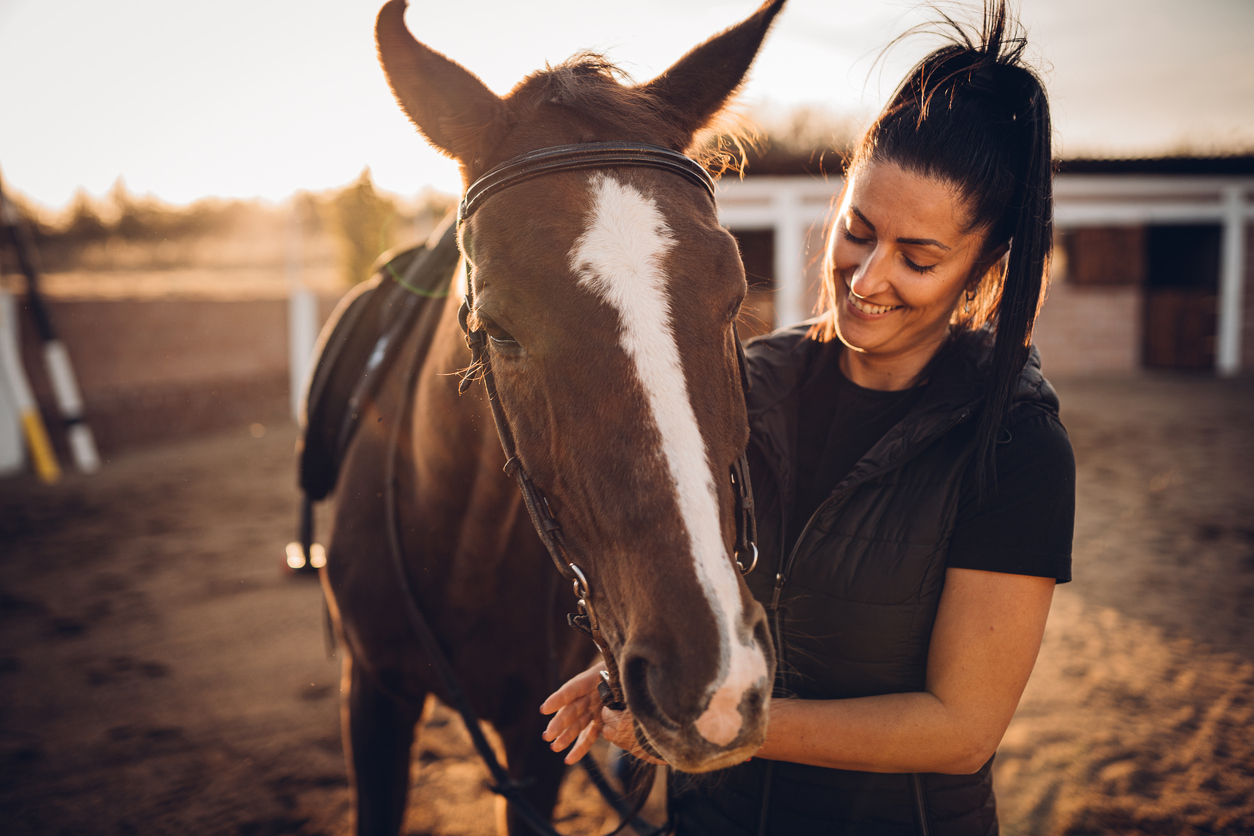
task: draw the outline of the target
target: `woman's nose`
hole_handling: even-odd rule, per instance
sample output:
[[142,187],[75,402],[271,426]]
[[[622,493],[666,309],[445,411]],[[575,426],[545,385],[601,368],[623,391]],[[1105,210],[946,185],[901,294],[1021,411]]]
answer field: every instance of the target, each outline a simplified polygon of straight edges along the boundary
[[857,264],[852,273],[849,282],[850,290],[859,297],[866,298],[878,292],[886,287],[886,264],[882,247],[876,247],[870,252]]

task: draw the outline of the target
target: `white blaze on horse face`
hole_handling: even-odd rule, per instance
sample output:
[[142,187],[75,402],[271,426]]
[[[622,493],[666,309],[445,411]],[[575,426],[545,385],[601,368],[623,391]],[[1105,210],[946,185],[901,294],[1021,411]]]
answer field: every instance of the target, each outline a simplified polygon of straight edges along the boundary
[[696,720],[696,730],[708,741],[721,746],[730,744],[741,731],[740,701],[748,689],[758,686],[767,676],[765,657],[753,636],[737,636],[741,603],[738,584],[721,535],[716,488],[706,449],[690,400],[674,334],[663,259],[676,242],[655,202],[642,193],[601,173],[590,181],[595,203],[588,226],[569,256],[581,285],[589,288],[619,313],[621,344],[632,361],[655,420],[683,522],[687,529],[697,576],[718,621],[720,637],[720,663],[708,709]]

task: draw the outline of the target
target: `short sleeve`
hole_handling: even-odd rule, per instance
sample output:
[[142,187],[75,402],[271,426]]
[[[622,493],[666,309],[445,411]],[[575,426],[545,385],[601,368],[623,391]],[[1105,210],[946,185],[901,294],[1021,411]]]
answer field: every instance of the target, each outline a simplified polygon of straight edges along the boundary
[[946,566],[951,567],[1055,578],[1060,582],[1070,581],[1075,508],[1075,459],[1065,428],[1052,416],[1044,413],[1019,421],[1008,430],[1010,437],[998,445],[995,455],[996,480],[987,489],[982,505],[973,475],[969,473],[961,491],[957,517]]

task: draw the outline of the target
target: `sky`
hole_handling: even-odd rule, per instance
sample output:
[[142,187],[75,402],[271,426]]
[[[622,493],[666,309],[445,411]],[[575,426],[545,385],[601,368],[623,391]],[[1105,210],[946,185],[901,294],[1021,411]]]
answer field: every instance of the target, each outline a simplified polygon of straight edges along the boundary
[[[79,188],[100,196],[121,176],[130,190],[180,204],[210,195],[281,200],[300,189],[319,190],[348,184],[368,165],[378,186],[405,196],[431,188],[451,194],[461,191],[455,165],[428,147],[396,106],[374,55],[373,21],[381,0],[215,0],[211,3],[149,0],[0,0],[0,172],[7,186],[50,208],[65,205]],[[1030,38],[1029,55],[1048,83],[1060,155],[1142,156],[1189,150],[1208,153],[1254,149],[1254,0],[1019,0],[1019,16]],[[417,38],[466,66],[501,95],[528,73],[587,48],[605,53],[638,81],[648,81],[702,40],[753,13],[755,0],[464,0],[437,2],[413,0],[405,18]],[[926,39],[910,40],[875,60],[894,37],[927,17],[926,8],[896,0],[789,0],[760,55],[741,99],[745,108],[771,114],[813,106],[866,123],[907,70],[931,46]],[[970,2],[943,7],[973,9]]]

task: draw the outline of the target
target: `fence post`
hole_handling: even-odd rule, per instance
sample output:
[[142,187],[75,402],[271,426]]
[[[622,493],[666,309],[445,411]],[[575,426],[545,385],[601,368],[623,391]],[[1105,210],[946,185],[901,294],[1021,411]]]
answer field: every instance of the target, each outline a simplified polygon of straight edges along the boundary
[[293,198],[288,219],[287,252],[286,262],[289,293],[288,318],[290,384],[290,402],[293,418],[299,422],[302,402],[304,397],[308,371],[318,333],[317,296],[304,284],[303,271],[303,222],[299,198]]
[[1224,216],[1221,252],[1220,289],[1218,308],[1218,327],[1216,353],[1216,371],[1221,376],[1235,376],[1241,372],[1241,341],[1244,312],[1245,255],[1246,221],[1242,186],[1226,186],[1223,190],[1223,206]]
[[803,220],[800,209],[801,198],[795,189],[784,187],[775,197],[778,213],[775,222],[775,246],[776,326],[790,325],[805,319],[804,300],[805,281],[803,260],[805,246]]

